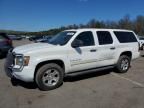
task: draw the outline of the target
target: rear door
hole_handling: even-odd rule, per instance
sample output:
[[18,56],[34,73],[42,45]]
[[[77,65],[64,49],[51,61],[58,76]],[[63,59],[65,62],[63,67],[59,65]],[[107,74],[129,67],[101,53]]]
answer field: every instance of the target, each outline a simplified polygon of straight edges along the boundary
[[108,31],[96,31],[97,39],[98,43],[97,50],[97,57],[98,61],[97,61],[100,67],[111,65],[115,64],[114,63],[114,60],[116,52],[116,49],[114,44],[114,40],[110,32]]

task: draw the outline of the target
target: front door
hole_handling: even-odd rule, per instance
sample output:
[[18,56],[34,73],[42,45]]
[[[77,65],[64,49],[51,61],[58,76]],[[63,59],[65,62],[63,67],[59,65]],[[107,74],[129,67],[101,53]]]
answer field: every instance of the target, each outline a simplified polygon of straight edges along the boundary
[[70,65],[71,69],[70,70],[71,72],[83,70],[93,68],[97,67],[96,66],[96,57],[97,59],[96,50],[95,41],[93,35],[94,34],[90,31],[85,31],[87,32],[83,32],[78,35],[74,40],[74,41],[72,42],[77,41],[81,42],[81,45],[79,47],[75,48],[71,48],[71,51],[70,49],[68,57],[69,59],[70,63],[71,67]]

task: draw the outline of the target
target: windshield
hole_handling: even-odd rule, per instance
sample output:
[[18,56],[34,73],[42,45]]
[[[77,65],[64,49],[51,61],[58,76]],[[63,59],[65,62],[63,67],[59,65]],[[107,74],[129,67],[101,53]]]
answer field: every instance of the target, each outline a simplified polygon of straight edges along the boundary
[[74,31],[63,31],[65,32],[61,32],[49,40],[48,43],[56,45],[65,45],[71,38],[76,32]]

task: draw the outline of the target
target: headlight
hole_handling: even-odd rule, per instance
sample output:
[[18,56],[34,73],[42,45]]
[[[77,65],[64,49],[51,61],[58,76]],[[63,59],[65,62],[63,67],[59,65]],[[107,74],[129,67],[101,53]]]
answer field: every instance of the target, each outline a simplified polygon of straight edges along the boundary
[[23,66],[28,66],[30,58],[29,56],[24,56],[20,54],[19,54],[15,56],[15,67],[17,68],[21,68]]
[[15,58],[15,65],[20,66],[24,65],[23,64],[23,55],[16,55]]

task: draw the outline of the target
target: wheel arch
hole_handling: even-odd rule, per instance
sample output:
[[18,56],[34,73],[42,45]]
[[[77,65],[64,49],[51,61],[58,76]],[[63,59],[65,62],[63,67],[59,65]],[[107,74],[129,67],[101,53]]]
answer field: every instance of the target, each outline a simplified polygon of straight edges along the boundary
[[132,59],[132,52],[130,51],[125,51],[121,53],[120,56],[125,55],[131,58],[129,59]]
[[35,77],[37,72],[40,67],[46,64],[50,63],[54,63],[60,66],[64,71],[65,73],[65,65],[63,61],[64,60],[57,59],[55,60],[49,60],[43,61],[37,64],[34,72],[34,79],[35,81]]

